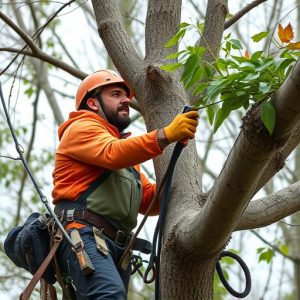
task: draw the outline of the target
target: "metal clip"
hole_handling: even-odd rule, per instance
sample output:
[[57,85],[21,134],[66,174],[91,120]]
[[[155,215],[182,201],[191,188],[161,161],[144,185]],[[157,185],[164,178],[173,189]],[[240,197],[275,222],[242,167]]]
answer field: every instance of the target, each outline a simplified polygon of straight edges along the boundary
[[72,222],[74,219],[74,213],[75,209],[71,210],[67,210],[66,213],[66,221],[68,222]]

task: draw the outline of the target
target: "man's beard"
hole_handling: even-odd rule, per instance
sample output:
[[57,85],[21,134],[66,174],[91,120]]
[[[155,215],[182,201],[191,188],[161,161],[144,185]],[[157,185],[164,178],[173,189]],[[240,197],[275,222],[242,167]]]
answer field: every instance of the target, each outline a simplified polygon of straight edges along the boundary
[[105,108],[103,109],[106,117],[109,123],[115,126],[121,132],[129,126],[131,122],[129,115],[127,116],[123,116],[122,119],[119,115],[119,110],[113,113],[114,112],[106,112],[106,110]]

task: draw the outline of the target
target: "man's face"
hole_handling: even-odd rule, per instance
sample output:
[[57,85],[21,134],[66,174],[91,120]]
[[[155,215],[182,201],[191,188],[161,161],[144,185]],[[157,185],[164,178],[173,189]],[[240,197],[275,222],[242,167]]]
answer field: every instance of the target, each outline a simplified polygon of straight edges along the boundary
[[112,85],[104,86],[101,92],[101,96],[102,100],[100,98],[99,100],[101,103],[102,109],[107,119],[107,121],[119,129],[119,131],[122,131],[130,125],[131,121],[129,115],[129,106],[130,100],[127,95],[127,90],[121,85]]

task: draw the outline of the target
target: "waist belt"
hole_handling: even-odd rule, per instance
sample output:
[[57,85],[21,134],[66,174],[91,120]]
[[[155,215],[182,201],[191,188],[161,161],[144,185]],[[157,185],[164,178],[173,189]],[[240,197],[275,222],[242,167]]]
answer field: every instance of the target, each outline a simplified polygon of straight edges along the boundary
[[[102,233],[109,238],[114,241],[117,245],[121,247],[125,247],[129,241],[132,235],[125,232],[117,229],[113,226],[103,217],[99,215],[88,210],[77,210],[73,209],[71,210],[64,210],[57,214],[59,219],[62,221],[70,222],[75,221],[82,221],[95,227],[101,229]],[[150,242],[146,240],[137,238],[133,246],[133,250],[137,250],[147,254],[151,253],[152,246]]]

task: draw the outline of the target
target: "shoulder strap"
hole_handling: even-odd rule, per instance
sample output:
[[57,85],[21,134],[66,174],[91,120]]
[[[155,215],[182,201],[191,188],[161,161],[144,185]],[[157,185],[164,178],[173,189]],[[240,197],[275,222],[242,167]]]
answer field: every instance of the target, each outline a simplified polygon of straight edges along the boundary
[[99,187],[106,179],[111,173],[113,171],[106,169],[105,170],[91,185],[90,185],[88,189],[83,192],[75,201],[78,203],[80,203],[83,201]]
[[59,214],[62,210],[75,209],[86,209],[86,198],[102,184],[111,173],[113,171],[106,169],[105,170],[96,180],[95,179],[92,183],[75,201],[65,200],[61,200],[55,204],[54,213]]

